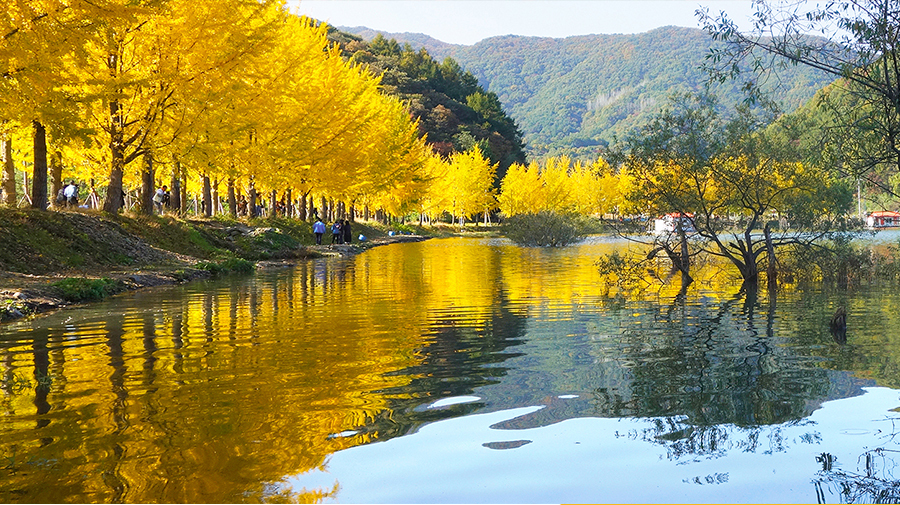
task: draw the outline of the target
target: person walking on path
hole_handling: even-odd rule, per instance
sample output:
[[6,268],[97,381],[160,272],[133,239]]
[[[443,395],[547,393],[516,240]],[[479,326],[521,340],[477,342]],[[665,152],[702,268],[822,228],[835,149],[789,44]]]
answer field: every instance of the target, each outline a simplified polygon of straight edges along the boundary
[[322,237],[326,230],[326,226],[321,220],[317,219],[313,226],[313,231],[315,235],[316,245],[322,245]]
[[157,189],[153,197],[153,203],[155,208],[157,212],[161,215],[163,214],[163,205],[166,200],[168,189],[166,185],[161,186],[163,187]]
[[331,230],[332,232],[332,238],[331,243],[333,244],[337,243],[339,244],[343,243],[341,231],[341,220],[336,220],[332,226]]
[[343,224],[341,229],[343,234],[344,243],[349,244],[352,242],[351,226],[349,220],[344,220]]

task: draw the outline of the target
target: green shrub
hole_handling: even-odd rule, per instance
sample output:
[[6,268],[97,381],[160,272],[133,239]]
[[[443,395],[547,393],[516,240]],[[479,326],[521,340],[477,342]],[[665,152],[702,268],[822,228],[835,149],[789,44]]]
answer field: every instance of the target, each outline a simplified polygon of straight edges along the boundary
[[811,247],[793,247],[778,251],[778,268],[779,278],[785,281],[802,283],[819,282],[841,286],[857,285],[870,281],[900,280],[900,247],[893,245],[883,248],[874,248],[870,245],[854,243],[850,237],[838,236],[831,240]]
[[99,279],[77,278],[67,278],[52,284],[59,292],[61,297],[65,300],[71,302],[77,302],[102,299],[121,290],[121,282],[106,277]]
[[213,262],[200,262],[194,265],[196,269],[208,271],[211,275],[216,276],[231,273],[249,273],[253,271],[255,267],[254,263],[244,259],[238,258],[230,258],[217,263]]
[[253,272],[255,265],[253,262],[240,258],[230,258],[220,263],[220,266],[228,272],[241,273],[245,274]]
[[528,246],[545,246],[562,247],[576,242],[584,238],[588,232],[588,224],[587,220],[578,216],[557,214],[553,212],[544,211],[537,214],[521,214],[507,218],[502,225],[501,233],[518,244]]

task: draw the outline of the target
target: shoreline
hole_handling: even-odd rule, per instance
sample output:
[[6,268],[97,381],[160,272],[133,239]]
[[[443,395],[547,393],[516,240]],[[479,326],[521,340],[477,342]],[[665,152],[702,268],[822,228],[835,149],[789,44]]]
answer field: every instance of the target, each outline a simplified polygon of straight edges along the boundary
[[[213,277],[210,271],[193,267],[202,261],[194,258],[175,265],[138,267],[132,270],[112,269],[87,273],[73,273],[69,275],[65,272],[43,275],[22,274],[0,270],[0,325],[68,308],[92,303],[100,300],[71,302],[60,297],[58,291],[52,284],[66,278],[80,278],[99,279],[105,277],[118,281],[122,288],[111,295],[157,286],[180,284]],[[375,238],[349,244],[334,244],[305,246],[301,248],[302,253],[295,257],[276,260],[263,260],[254,262],[256,269],[287,267],[312,259],[326,257],[351,257],[362,253],[372,248],[384,245],[425,241],[433,237],[418,235],[396,235]]]

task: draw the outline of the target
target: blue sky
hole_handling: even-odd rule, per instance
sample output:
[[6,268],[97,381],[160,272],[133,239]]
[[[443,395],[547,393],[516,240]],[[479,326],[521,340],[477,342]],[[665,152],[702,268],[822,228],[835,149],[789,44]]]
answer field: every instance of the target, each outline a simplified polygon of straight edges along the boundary
[[572,35],[626,33],[640,33],[662,26],[670,25],[698,27],[695,11],[703,5],[714,13],[724,11],[742,26],[746,26],[752,10],[751,0],[718,0],[714,1],[692,0],[289,0],[290,5],[297,12],[326,21],[335,26],[363,26],[387,32],[409,32],[424,33],[445,42],[461,44],[471,44],[488,37],[509,34],[560,38]]

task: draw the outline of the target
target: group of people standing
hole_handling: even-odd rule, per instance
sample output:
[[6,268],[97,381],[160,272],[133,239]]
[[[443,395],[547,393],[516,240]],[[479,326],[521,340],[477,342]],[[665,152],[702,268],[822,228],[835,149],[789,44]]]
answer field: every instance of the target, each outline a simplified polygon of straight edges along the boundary
[[60,189],[57,195],[57,203],[59,206],[74,207],[78,207],[78,195],[79,189],[77,184],[73,181],[69,181],[64,187]]
[[[349,220],[338,220],[331,226],[332,238],[332,244],[348,244],[352,242],[351,226]],[[313,226],[313,231],[317,245],[321,245],[323,236],[326,231],[326,226],[321,220],[317,218]]]

